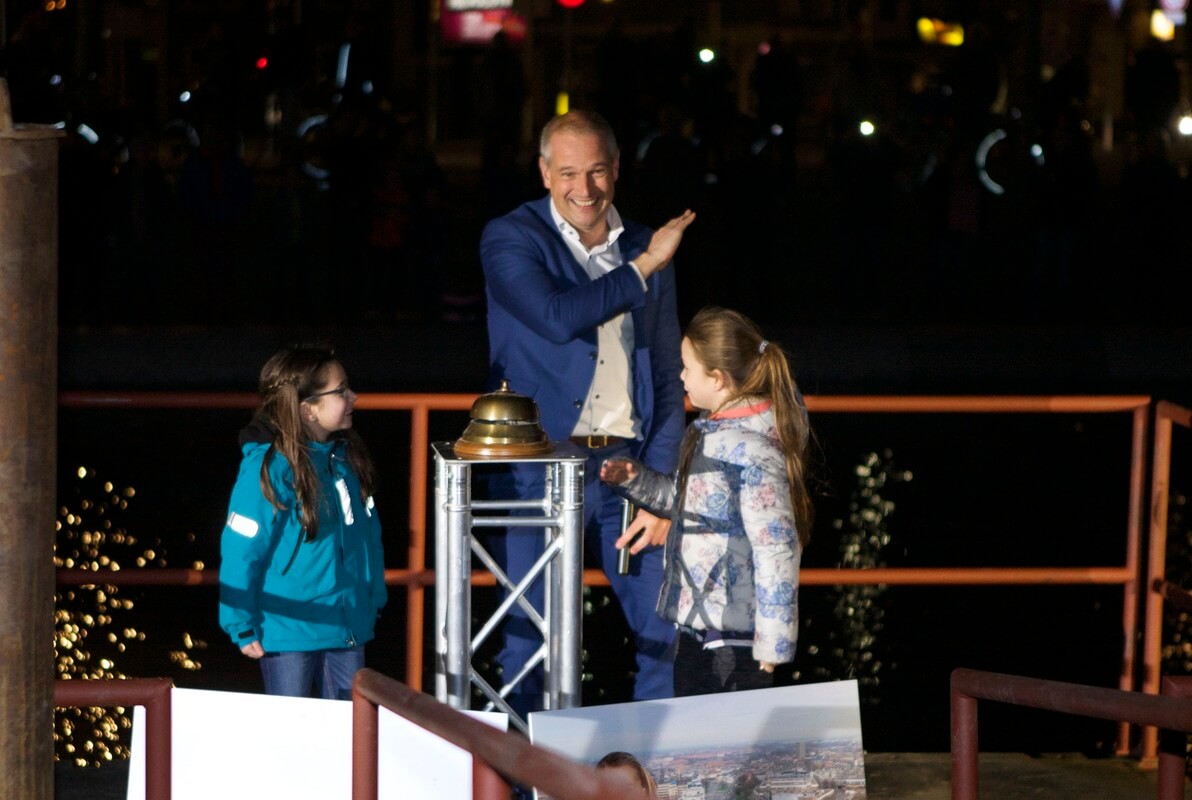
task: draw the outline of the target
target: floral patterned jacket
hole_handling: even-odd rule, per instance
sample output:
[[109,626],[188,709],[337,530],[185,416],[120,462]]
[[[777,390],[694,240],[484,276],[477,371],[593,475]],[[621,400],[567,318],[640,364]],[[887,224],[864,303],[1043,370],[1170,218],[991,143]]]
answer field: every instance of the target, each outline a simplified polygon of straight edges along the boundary
[[658,603],[658,614],[687,629],[754,633],[753,658],[759,661],[779,663],[793,662],[798,628],[797,588],[801,549],[794,522],[784,456],[769,403],[699,417],[692,424],[701,435],[693,454],[684,498],[676,509],[676,476],[667,476],[638,464],[636,477],[615,489],[639,505],[673,519],[665,550],[664,580]]

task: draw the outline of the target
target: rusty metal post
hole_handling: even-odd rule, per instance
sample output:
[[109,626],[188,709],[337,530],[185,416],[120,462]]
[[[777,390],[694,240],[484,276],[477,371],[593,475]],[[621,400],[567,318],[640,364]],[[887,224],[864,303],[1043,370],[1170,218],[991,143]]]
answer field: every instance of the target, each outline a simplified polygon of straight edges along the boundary
[[0,535],[0,647],[4,664],[0,679],[0,797],[52,800],[53,792],[53,685],[52,628],[54,572],[51,556],[55,504],[57,351],[58,130],[13,126],[6,83],[0,80],[0,363]]
[[[1158,742],[1159,750],[1157,761],[1157,800],[1183,800],[1185,793],[1188,734],[1180,731],[1163,730],[1159,732]],[[1164,696],[1187,698],[1192,697],[1192,677],[1184,676],[1164,676],[1161,683],[1161,691]]]
[[[1137,645],[1138,621],[1138,610],[1141,580],[1142,529],[1144,510],[1146,459],[1150,411],[1147,406],[1134,409],[1133,419],[1132,448],[1126,562],[1131,578],[1123,585],[1123,647],[1122,666],[1118,688],[1123,691],[1135,690],[1135,654]],[[1119,756],[1129,755],[1131,726],[1125,722],[1120,722],[1115,750]]]
[[[1168,587],[1165,578],[1168,526],[1169,487],[1174,423],[1187,427],[1190,421],[1187,410],[1166,402],[1156,404],[1155,415],[1151,486],[1150,530],[1147,584],[1151,589],[1146,596],[1143,650],[1144,676],[1142,686],[1144,692],[1154,694],[1160,692],[1162,661],[1162,636],[1164,609],[1164,600],[1183,593],[1178,587]],[[1143,728],[1141,763],[1149,769],[1157,765],[1158,733],[1154,727]]]
[[473,758],[473,800],[508,800],[512,794],[512,787],[493,767],[483,760]]
[[353,680],[353,737],[352,760],[352,800],[377,800],[379,788],[378,781],[379,756],[378,752],[379,732],[378,709],[377,705],[368,701],[362,689],[362,671],[357,672]]
[[145,756],[145,800],[170,800],[172,789],[172,697],[173,681],[167,678],[143,678],[115,680],[57,680],[54,689],[54,704],[59,707],[106,707],[143,705],[146,711]]
[[977,699],[963,693],[956,685],[953,677],[951,699],[952,800],[976,800],[978,796],[978,748]]

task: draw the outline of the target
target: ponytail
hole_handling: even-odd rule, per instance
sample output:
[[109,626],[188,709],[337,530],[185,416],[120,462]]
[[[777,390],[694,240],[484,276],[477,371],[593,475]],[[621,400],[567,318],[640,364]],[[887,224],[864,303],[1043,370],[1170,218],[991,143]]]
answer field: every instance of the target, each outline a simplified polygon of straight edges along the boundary
[[741,387],[738,396],[765,396],[771,403],[777,431],[783,450],[793,512],[801,546],[808,544],[814,520],[814,509],[807,486],[807,461],[811,433],[806,408],[790,369],[787,356],[780,347],[762,340],[767,346],[761,348],[751,380]]
[[[696,314],[686,330],[686,337],[706,371],[720,370],[728,377],[735,391],[725,405],[747,398],[764,398],[771,403],[778,437],[783,450],[793,516],[801,547],[808,544],[814,520],[814,509],[808,488],[808,459],[811,431],[805,406],[789,365],[787,356],[780,346],[766,340],[753,322],[739,312],[715,307],[706,307]],[[681,446],[679,473],[679,498],[683,497],[688,472],[698,438],[698,431],[689,427]]]

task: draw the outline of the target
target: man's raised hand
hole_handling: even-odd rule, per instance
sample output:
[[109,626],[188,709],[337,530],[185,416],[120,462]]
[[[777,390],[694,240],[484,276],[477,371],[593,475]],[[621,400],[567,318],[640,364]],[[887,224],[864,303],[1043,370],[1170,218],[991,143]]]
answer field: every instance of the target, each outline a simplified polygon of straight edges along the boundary
[[686,229],[696,218],[695,212],[688,209],[659,228],[652,236],[646,251],[639,255],[633,262],[637,267],[643,278],[647,278],[655,272],[663,268],[671,261],[681,242]]

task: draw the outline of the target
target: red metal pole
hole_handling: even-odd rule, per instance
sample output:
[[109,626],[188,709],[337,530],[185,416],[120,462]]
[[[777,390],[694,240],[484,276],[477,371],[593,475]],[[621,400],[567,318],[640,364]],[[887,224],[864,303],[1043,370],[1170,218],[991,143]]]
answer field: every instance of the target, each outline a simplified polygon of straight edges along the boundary
[[499,773],[483,760],[473,757],[473,800],[509,800],[512,792],[512,787]]
[[146,800],[170,800],[172,788],[172,680],[164,678],[97,680],[60,680],[55,682],[53,696],[55,707],[102,707],[142,705],[146,708],[146,752],[145,771]]
[[[1188,737],[1187,733],[1165,730],[1160,733],[1159,744],[1157,783],[1157,800],[1183,800],[1184,794]],[[1167,676],[1162,679],[1162,692],[1163,696],[1184,697],[1192,697],[1192,678]]]
[[172,788],[172,705],[170,701],[171,683],[162,684],[161,693],[156,700],[146,703],[146,800],[170,800]]
[[379,763],[378,750],[379,734],[378,711],[377,706],[366,698],[362,691],[362,680],[365,669],[357,672],[353,682],[353,732],[352,755],[352,800],[378,800],[378,769]]
[[1136,724],[1152,725],[1192,733],[1192,701],[1179,698],[1167,698],[1136,692],[1127,692],[1115,689],[961,668],[952,673],[952,690],[974,698],[1112,721],[1126,720]]
[[977,700],[958,691],[954,676],[951,697],[952,800],[978,800],[978,747]]

